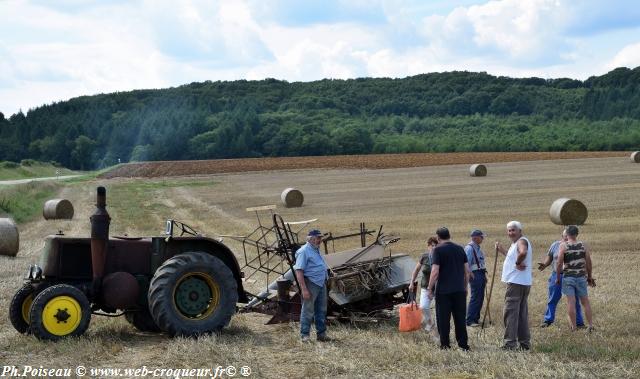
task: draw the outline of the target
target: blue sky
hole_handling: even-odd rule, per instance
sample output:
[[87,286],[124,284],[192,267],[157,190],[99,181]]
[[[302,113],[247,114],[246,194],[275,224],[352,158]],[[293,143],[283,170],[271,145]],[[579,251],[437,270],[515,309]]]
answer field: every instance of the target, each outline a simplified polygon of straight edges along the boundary
[[518,77],[536,76],[546,78],[569,77],[581,79],[605,73],[618,66],[640,67],[640,9],[636,1],[556,0],[447,1],[353,0],[239,0],[227,1],[191,0],[0,0],[0,111],[7,117],[21,109],[25,112],[40,105],[77,96],[145,88],[166,88],[196,81],[275,78],[291,81],[308,81],[327,78],[382,77],[403,77],[429,72],[465,70]]

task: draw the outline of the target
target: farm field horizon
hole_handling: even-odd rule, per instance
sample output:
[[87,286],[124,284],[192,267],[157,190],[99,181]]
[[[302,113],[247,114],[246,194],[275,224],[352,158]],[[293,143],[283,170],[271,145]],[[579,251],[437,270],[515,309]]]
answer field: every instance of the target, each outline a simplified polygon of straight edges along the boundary
[[270,157],[252,158],[195,160],[131,162],[106,169],[98,176],[102,178],[131,177],[150,177],[204,175],[239,172],[308,169],[379,169],[421,167],[460,164],[508,162],[565,159],[619,157],[628,156],[630,152],[620,151],[556,151],[552,152],[471,152],[425,153],[371,154],[341,155]]
[[[640,165],[630,163],[626,152],[608,152],[612,154],[586,158],[577,153],[573,158],[506,162],[497,161],[442,163],[433,166],[386,168],[286,167],[273,171],[213,173],[188,171],[184,177],[160,171],[143,179],[123,178],[70,181],[62,185],[57,196],[71,200],[76,212],[73,220],[36,220],[20,225],[20,251],[16,258],[0,257],[0,306],[6,313],[0,320],[0,361],[7,365],[25,365],[66,368],[78,366],[124,368],[152,367],[167,368],[196,368],[234,365],[251,367],[252,377],[618,377],[637,377],[640,373],[640,355],[637,278],[640,214]],[[494,240],[508,243],[504,226],[511,220],[522,221],[525,234],[533,243],[534,264],[543,260],[549,245],[559,237],[562,228],[549,221],[549,207],[556,198],[569,197],[582,201],[590,212],[579,236],[591,246],[594,276],[599,286],[590,290],[596,330],[591,334],[569,331],[564,298],[559,305],[555,325],[546,329],[537,328],[546,306],[549,269],[535,273],[529,301],[529,313],[533,345],[530,353],[510,353],[500,350],[504,329],[502,325],[504,285],[499,281],[503,257],[498,257],[496,281],[490,307],[493,324],[482,333],[469,327],[471,352],[441,351],[431,336],[423,332],[398,333],[396,319],[374,323],[330,324],[328,333],[338,340],[330,344],[300,344],[297,323],[264,326],[269,317],[257,314],[237,314],[221,333],[196,339],[177,338],[138,332],[122,318],[93,317],[86,335],[52,344],[15,332],[6,316],[10,301],[30,263],[37,263],[44,236],[63,230],[64,234],[87,237],[90,229],[88,218],[94,207],[96,186],[107,188],[107,208],[112,218],[110,235],[161,235],[166,219],[173,218],[185,222],[207,236],[248,234],[256,226],[255,215],[244,208],[278,203],[277,212],[290,221],[318,218],[313,227],[336,233],[357,232],[360,221],[402,238],[391,246],[391,253],[406,253],[417,259],[427,240],[439,226],[449,226],[455,243],[466,244],[470,230],[478,227],[489,234],[482,246],[487,256],[487,266],[492,269],[495,259]],[[283,208],[279,194],[287,187],[299,188],[306,197],[302,208]],[[468,169],[471,163],[487,163],[487,177],[470,177]],[[225,239],[236,255],[242,266],[240,245]],[[251,160],[243,161],[242,169],[251,171]]]

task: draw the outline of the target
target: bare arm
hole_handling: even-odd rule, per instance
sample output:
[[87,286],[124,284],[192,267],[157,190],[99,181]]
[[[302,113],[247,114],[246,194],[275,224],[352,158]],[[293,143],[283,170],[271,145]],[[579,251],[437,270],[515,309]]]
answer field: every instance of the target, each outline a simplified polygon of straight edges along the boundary
[[428,295],[430,299],[433,299],[433,292],[436,281],[437,282],[439,275],[439,265],[437,264],[432,264],[432,266],[428,287]]
[[566,246],[563,242],[559,248],[557,264],[555,270],[556,268],[556,284],[560,284],[560,277],[561,277],[564,265],[564,257],[566,250]]
[[[544,261],[545,262],[539,262],[538,264],[538,268],[541,272],[542,271],[552,263],[552,257],[548,255],[547,255]],[[551,268],[554,270],[555,270],[555,268]]]
[[498,252],[499,252],[504,256],[506,256],[507,252],[507,251],[502,244],[498,241],[495,242],[495,247]]
[[586,244],[584,245],[585,251],[586,268],[587,274],[587,283],[593,287],[595,287],[595,281],[592,276],[592,263],[590,255],[590,250]]
[[516,268],[521,271],[525,270],[526,266],[524,263],[525,260],[528,252],[528,243],[523,239],[521,239],[517,242],[518,254],[516,258]]
[[432,290],[433,291],[436,281],[437,282],[439,275],[439,265],[437,264],[433,264],[429,280],[428,289]]
[[303,299],[307,299],[311,298],[311,295],[306,286],[306,284],[304,278],[304,271],[302,270],[295,270],[296,277],[300,288]]
[[409,286],[409,291],[412,292],[413,292],[414,284],[416,281],[418,275],[421,268],[421,264],[419,263],[418,263],[415,268],[412,274]]

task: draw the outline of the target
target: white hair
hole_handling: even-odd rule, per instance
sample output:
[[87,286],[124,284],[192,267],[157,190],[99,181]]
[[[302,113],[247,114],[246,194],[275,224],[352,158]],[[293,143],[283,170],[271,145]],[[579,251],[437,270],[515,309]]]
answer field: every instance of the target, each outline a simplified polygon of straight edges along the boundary
[[519,221],[515,221],[515,220],[513,221],[509,221],[511,222],[507,223],[507,229],[512,228],[513,228],[517,229],[521,231],[523,230],[523,226]]

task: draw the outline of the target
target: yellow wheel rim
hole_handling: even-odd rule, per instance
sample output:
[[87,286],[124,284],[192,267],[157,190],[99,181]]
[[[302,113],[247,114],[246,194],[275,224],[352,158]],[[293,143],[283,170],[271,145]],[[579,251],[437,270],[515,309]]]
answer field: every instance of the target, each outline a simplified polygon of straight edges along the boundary
[[183,275],[178,281],[173,291],[173,300],[174,306],[182,317],[191,320],[200,320],[205,319],[210,316],[219,305],[220,297],[220,289],[218,285],[209,274],[200,272],[194,272]]
[[57,336],[64,336],[70,334],[79,326],[82,316],[82,310],[80,304],[73,298],[69,296],[58,296],[51,299],[45,306],[42,314],[43,324],[46,330],[50,333]]
[[21,311],[22,317],[24,321],[28,324],[30,323],[30,312],[31,306],[33,302],[33,294],[29,294],[24,300],[22,304]]

